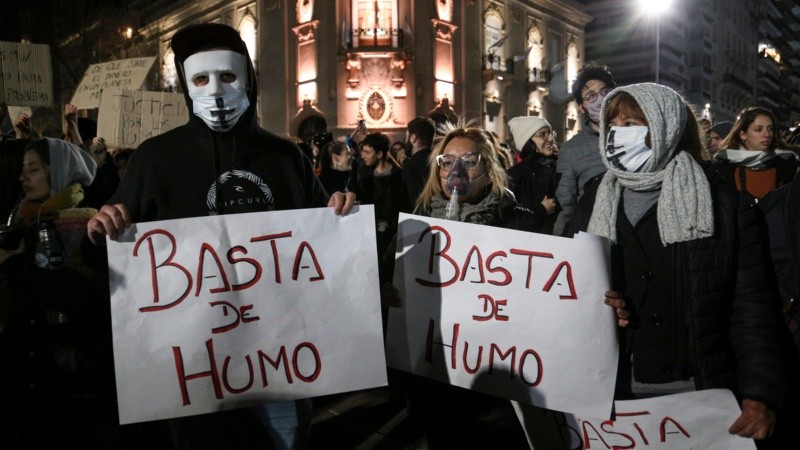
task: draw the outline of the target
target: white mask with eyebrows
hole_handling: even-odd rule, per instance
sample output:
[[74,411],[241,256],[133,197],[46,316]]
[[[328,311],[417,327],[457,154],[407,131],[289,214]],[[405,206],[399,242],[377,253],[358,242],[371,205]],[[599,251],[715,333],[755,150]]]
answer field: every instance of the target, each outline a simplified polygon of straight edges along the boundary
[[250,104],[246,94],[247,74],[246,56],[230,50],[212,50],[193,54],[184,61],[184,69],[189,96],[192,100],[193,106],[193,113],[199,117],[214,131],[223,132],[231,129],[248,108]]

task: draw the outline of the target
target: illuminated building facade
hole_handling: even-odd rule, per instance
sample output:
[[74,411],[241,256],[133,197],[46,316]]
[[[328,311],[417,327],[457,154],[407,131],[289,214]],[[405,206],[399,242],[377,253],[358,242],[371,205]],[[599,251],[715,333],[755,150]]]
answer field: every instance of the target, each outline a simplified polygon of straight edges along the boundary
[[584,26],[590,19],[575,1],[538,0],[270,0],[186,1],[174,2],[138,0],[129,6],[140,9],[142,45],[157,49],[161,68],[159,89],[178,88],[169,41],[177,30],[192,23],[221,22],[236,28],[248,45],[259,75],[259,115],[262,126],[282,135],[305,137],[326,129],[340,135],[350,132],[359,120],[365,120],[369,131],[382,131],[400,139],[409,120],[421,115],[475,119],[503,140],[510,139],[506,123],[510,118],[522,115],[542,115],[567,138],[579,130],[579,113],[569,94],[570,83],[583,62]]

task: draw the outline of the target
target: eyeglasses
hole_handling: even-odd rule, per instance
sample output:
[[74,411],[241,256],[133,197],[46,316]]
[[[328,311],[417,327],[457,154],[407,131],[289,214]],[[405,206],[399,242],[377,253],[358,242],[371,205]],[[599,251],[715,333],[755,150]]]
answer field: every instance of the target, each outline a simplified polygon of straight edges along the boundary
[[605,97],[613,89],[607,87],[599,90],[599,92],[589,91],[583,98],[583,103],[593,103],[597,100],[599,96]]
[[[459,158],[464,169],[469,170],[475,169],[481,163],[481,155],[478,153],[468,153],[463,155]],[[437,164],[440,168],[440,170],[447,171],[451,170],[457,158],[452,155],[440,155],[436,157]]]
[[555,140],[557,137],[557,133],[556,131],[548,130],[543,130],[533,135],[533,137],[541,138],[547,140],[551,138]]

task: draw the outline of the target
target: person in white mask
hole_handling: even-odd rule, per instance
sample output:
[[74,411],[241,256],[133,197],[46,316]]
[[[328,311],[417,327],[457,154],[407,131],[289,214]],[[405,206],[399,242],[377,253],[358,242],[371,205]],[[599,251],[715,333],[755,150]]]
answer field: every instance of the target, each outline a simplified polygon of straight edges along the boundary
[[741,401],[741,413],[727,431],[748,438],[765,439],[775,431],[776,414],[786,403],[787,377],[779,339],[779,325],[769,289],[756,216],[751,209],[740,209],[736,193],[724,183],[709,164],[701,162],[703,149],[695,116],[680,95],[669,87],[651,83],[616,88],[604,99],[601,113],[599,154],[608,170],[597,184],[593,205],[581,203],[582,229],[611,240],[612,290],[596,295],[613,308],[620,330],[619,348],[620,360],[616,394],[620,398],[644,398],[712,388],[731,389]]
[[[261,128],[256,117],[257,86],[255,73],[245,44],[233,28],[220,24],[200,24],[179,30],[172,39],[171,45],[190,116],[188,123],[142,143],[130,159],[125,176],[115,194],[90,221],[87,228],[90,239],[97,244],[104,243],[105,235],[114,240],[131,223],[226,214],[331,206],[335,214],[347,214],[355,202],[355,194],[336,191],[329,197],[315,175],[310,162],[293,143]],[[310,423],[310,400],[301,400],[268,404],[166,421],[174,446],[182,449],[253,448],[303,448],[307,440]]]
[[579,109],[583,114],[585,119],[581,130],[563,145],[558,155],[556,171],[559,175],[555,195],[560,207],[553,226],[553,235],[564,235],[567,229],[577,203],[584,193],[584,186],[592,179],[605,173],[605,167],[597,154],[600,109],[604,98],[617,85],[607,66],[588,64],[582,68],[572,86],[573,97]]

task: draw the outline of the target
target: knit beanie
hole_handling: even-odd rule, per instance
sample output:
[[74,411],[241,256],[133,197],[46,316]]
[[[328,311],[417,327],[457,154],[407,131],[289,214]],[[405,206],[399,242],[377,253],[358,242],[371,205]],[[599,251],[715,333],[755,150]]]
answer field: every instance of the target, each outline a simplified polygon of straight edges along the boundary
[[733,127],[733,123],[727,121],[723,121],[717,123],[710,127],[706,133],[707,134],[713,131],[722,139],[723,139],[729,134]]
[[520,116],[511,119],[508,124],[514,140],[515,147],[521,151],[524,146],[531,138],[534,134],[544,127],[551,128],[550,124],[545,119],[535,116]]

